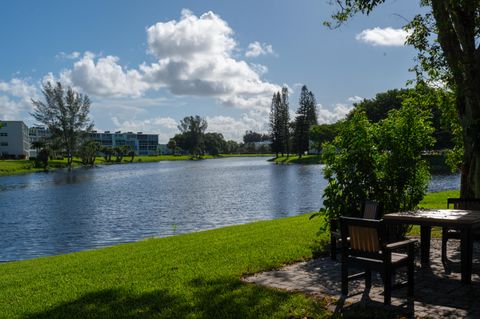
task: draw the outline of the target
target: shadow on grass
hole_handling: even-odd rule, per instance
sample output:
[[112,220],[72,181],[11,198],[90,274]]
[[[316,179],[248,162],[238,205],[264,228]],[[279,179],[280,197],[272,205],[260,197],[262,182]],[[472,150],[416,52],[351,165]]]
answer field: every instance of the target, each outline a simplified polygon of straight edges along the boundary
[[87,294],[75,300],[58,305],[42,312],[30,314],[24,317],[30,319],[57,318],[89,318],[93,319],[108,318],[181,318],[191,317],[200,318],[301,318],[307,316],[312,317],[324,317],[326,313],[319,303],[303,298],[307,304],[298,304],[299,297],[294,294],[268,289],[253,285],[245,284],[237,280],[230,279],[220,280],[206,280],[198,278],[188,283],[185,288],[186,292],[175,294],[165,289],[151,291],[139,294],[125,289],[108,289]]

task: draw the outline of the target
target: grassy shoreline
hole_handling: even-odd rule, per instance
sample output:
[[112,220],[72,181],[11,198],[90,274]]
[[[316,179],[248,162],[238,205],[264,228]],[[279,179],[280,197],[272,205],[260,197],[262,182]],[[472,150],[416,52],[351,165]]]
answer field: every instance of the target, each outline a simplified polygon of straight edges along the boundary
[[[323,301],[298,294],[243,283],[239,280],[244,275],[278,268],[285,264],[312,258],[321,246],[320,241],[327,239],[327,234],[316,235],[322,223],[320,219],[309,220],[311,214],[234,226],[163,238],[155,238],[88,251],[0,264],[0,318],[228,318],[322,318],[330,316]],[[419,206],[429,208],[444,207],[447,197],[459,195],[457,191],[428,194]]]
[[[6,176],[31,173],[43,172],[43,168],[34,168],[34,162],[30,160],[0,160],[0,176]],[[191,155],[160,155],[156,156],[136,156],[132,163],[146,163],[166,161],[177,161],[192,160]],[[205,155],[200,159],[213,159],[235,157],[265,157],[274,156],[271,154],[222,154],[218,156]],[[122,162],[106,162],[103,157],[97,157],[95,165],[106,165],[129,164],[130,160],[128,157],[124,158]],[[49,160],[49,170],[54,170],[60,168],[65,168],[67,163],[65,158],[62,160]],[[74,158],[73,163],[73,168],[82,167],[81,161],[78,158]]]
[[291,155],[289,156],[280,156],[275,158],[275,157],[269,160],[270,161],[275,163],[276,164],[300,164],[304,165],[321,164],[321,155],[303,155],[301,158],[297,155]]

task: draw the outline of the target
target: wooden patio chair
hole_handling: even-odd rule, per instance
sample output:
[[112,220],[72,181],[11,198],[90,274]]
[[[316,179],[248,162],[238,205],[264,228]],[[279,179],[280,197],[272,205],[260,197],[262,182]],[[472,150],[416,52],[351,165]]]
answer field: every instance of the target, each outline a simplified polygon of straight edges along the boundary
[[[453,208],[454,209],[479,210],[480,210],[480,198],[447,198],[447,209]],[[442,261],[443,265],[446,265],[447,260],[447,243],[449,239],[460,239],[461,233],[459,230],[443,227],[442,230],[442,249],[441,247]],[[480,231],[476,230],[473,234],[474,239],[479,240],[480,238]]]
[[[330,254],[332,260],[336,260],[337,247],[337,243],[341,243],[341,233],[339,228],[338,219],[330,219],[330,244],[331,250]],[[366,200],[363,205],[362,209],[363,213],[363,219],[380,219],[382,216],[382,208],[381,204],[375,201]]]
[[[345,217],[340,217],[340,221],[343,247],[342,256],[341,276],[342,280],[342,295],[348,295],[348,281],[365,276],[365,285],[367,292],[371,287],[371,272],[375,271],[380,273],[383,279],[384,285],[384,304],[389,305],[391,301],[392,290],[407,286],[407,297],[413,297],[414,291],[414,248],[415,240],[406,240],[394,243],[386,244],[384,240],[387,234],[384,222],[379,220]],[[403,267],[407,267],[407,281],[393,285],[395,270]],[[349,276],[349,268],[362,269],[365,271]],[[408,254],[394,252],[406,248]]]

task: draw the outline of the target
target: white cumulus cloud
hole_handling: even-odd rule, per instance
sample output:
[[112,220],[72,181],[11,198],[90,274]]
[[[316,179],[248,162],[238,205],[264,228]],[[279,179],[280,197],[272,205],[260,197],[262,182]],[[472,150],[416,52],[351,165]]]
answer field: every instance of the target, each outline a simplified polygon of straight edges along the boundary
[[333,108],[333,109],[326,108],[321,105],[322,104],[317,105],[318,107],[318,120],[319,124],[329,124],[334,123],[345,118],[348,113],[354,108],[352,107],[342,103],[337,103]]
[[249,44],[246,53],[245,51],[245,56],[248,57],[257,57],[261,55],[275,54],[274,53],[272,45],[256,41]]
[[365,99],[359,96],[353,96],[351,97],[350,97],[346,100],[349,102],[354,103],[358,103],[363,101]]
[[0,81],[0,118],[4,120],[19,120],[28,117],[28,113],[33,110],[33,106],[31,100],[39,98],[39,93],[37,87],[26,80],[17,78],[13,78],[8,82]]
[[143,81],[140,72],[134,69],[128,70],[118,64],[120,58],[113,56],[100,57],[97,60],[95,55],[87,51],[81,59],[75,62],[72,69],[64,70],[61,74],[60,79],[65,83],[81,89],[90,94],[105,97],[140,96],[148,89],[148,85]]
[[164,87],[176,95],[205,96],[214,97],[223,104],[247,108],[268,108],[272,94],[281,88],[277,85],[264,81],[259,77],[267,71],[266,67],[256,65],[252,66],[244,61],[235,59],[232,54],[237,45],[233,37],[234,33],[226,21],[211,11],[198,16],[187,10],[183,10],[180,21],[159,22],[147,29],[147,35],[149,52],[157,58],[158,62],[148,65],[144,63],[140,68],[144,75],[144,79],[153,87],[157,88]]
[[[136,68],[128,69],[122,66],[118,57],[113,55],[98,57],[87,51],[74,63],[72,68],[63,71],[58,78],[63,82],[89,94],[104,97],[139,97],[151,90],[165,89],[174,95],[208,97],[214,98],[222,104],[251,109],[269,109],[271,94],[281,89],[278,85],[265,81],[260,77],[269,70],[266,66],[258,64],[250,64],[233,56],[238,50],[233,31],[226,21],[216,14],[210,11],[198,16],[194,15],[191,11],[183,9],[179,20],[159,22],[146,29],[148,53],[156,59],[151,63],[144,62]],[[274,50],[268,45],[261,45],[262,50],[268,53]],[[53,75],[49,74],[44,79],[54,79]],[[65,53],[60,56],[74,55]]]
[[396,29],[389,27],[385,28],[375,27],[376,28],[363,30],[363,31],[356,35],[356,39],[363,42],[377,46],[403,46],[407,37],[410,33],[402,29]]
[[207,132],[215,132],[222,133],[226,140],[234,140],[238,142],[241,142],[246,131],[249,130],[255,131],[261,133],[267,133],[268,127],[268,112],[254,110],[245,113],[238,119],[232,118],[234,117],[221,115],[206,118],[208,125]]

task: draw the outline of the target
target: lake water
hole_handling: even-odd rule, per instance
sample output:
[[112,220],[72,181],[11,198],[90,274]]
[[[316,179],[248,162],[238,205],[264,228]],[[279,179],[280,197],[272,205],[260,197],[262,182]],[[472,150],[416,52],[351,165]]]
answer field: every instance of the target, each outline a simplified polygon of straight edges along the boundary
[[[93,169],[77,169],[72,172],[58,171],[45,173],[0,177],[0,261],[10,261],[71,252],[138,240],[149,237],[160,237],[259,220],[280,218],[318,210],[322,205],[322,195],[326,182],[322,179],[321,165],[275,165],[262,158],[226,158],[212,160],[145,163],[104,166]],[[431,191],[458,189],[459,176],[434,176],[430,187]]]

